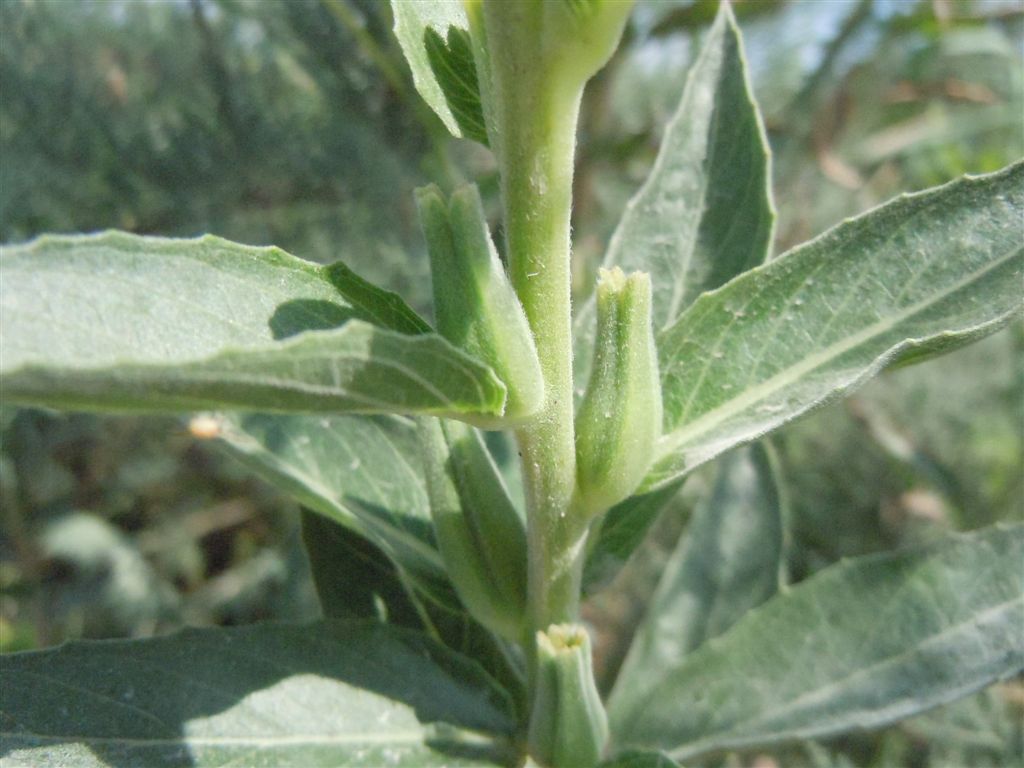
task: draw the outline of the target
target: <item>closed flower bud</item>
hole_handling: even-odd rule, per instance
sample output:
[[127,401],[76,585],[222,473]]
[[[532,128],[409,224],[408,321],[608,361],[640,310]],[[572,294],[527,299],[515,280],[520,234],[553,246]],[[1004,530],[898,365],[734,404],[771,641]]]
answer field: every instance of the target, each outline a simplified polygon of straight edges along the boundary
[[531,756],[543,766],[572,766],[580,768],[591,768],[598,763],[608,737],[607,716],[597,691],[592,669],[591,648],[588,634],[580,625],[551,625],[546,632],[538,632],[536,636],[536,683],[528,737]]
[[491,631],[512,640],[521,640],[526,601],[527,565],[527,545],[524,525],[478,432],[462,422],[423,419],[420,428],[429,501],[438,546],[448,574],[460,598],[471,614]]
[[592,372],[576,421],[577,480],[580,506],[590,514],[599,514],[630,495],[640,483],[649,467],[661,427],[662,403],[651,317],[651,287],[649,274],[637,272],[627,276],[617,267],[610,270],[601,270],[597,290],[597,336]]
[[436,185],[417,190],[417,204],[430,255],[436,325],[440,334],[455,345],[493,368],[508,390],[504,416],[498,420],[474,419],[476,426],[502,428],[524,420],[538,411],[543,404],[544,382],[533,338],[525,314],[509,281],[490,237],[477,188],[471,185],[458,189],[447,205]]

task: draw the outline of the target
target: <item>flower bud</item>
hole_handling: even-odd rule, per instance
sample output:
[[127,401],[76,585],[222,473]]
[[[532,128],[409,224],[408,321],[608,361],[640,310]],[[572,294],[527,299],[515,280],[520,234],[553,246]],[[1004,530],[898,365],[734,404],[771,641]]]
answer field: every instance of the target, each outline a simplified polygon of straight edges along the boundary
[[527,573],[527,547],[524,523],[508,494],[500,475],[477,431],[462,422],[422,419],[420,427],[427,487],[438,546],[448,574],[461,600],[473,616],[491,631],[512,640],[521,640],[526,603]]
[[531,757],[544,766],[574,766],[589,768],[597,765],[608,737],[607,717],[598,693],[593,675],[590,642],[587,632],[579,625],[551,625],[546,632],[536,632],[536,683],[528,737]]
[[455,345],[493,368],[508,390],[504,416],[496,421],[478,419],[473,422],[482,427],[507,427],[536,413],[543,404],[544,382],[533,338],[527,319],[491,240],[477,189],[472,185],[461,187],[446,204],[439,189],[432,185],[416,191],[417,204],[430,255],[436,326],[440,334]]
[[540,4],[545,16],[544,32],[550,47],[561,60],[560,65],[568,74],[572,72],[581,83],[585,82],[605,65],[618,46],[625,24],[633,5],[632,0],[563,0],[556,2]]
[[651,283],[648,273],[635,272],[627,277],[617,266],[609,270],[600,270],[597,291],[597,332],[591,377],[576,419],[577,491],[581,507],[591,514],[599,514],[629,496],[641,482],[651,462],[656,440],[660,435],[662,412],[661,394],[651,316]]

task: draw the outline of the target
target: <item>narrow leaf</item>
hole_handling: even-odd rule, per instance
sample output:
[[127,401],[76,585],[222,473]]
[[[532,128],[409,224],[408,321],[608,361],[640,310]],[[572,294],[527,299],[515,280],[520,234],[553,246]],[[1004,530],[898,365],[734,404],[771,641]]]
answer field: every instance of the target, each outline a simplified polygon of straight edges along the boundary
[[[668,327],[701,293],[719,287],[733,277],[764,262],[770,246],[775,214],[771,197],[769,148],[747,73],[740,32],[728,4],[724,3],[688,76],[680,104],[666,129],[655,164],[645,183],[628,204],[614,234],[604,260],[604,267],[620,266],[624,271],[645,271],[652,275],[654,328],[658,330]],[[588,376],[595,322],[594,300],[583,305],[575,323],[577,380],[581,382]]]
[[219,416],[219,439],[238,458],[307,507],[368,539],[413,577],[442,578],[445,572],[434,539],[415,422],[402,417],[319,417],[254,414],[227,414]]
[[730,630],[672,668],[641,698],[631,698],[610,709],[614,737],[619,745],[670,750],[677,759],[714,750],[737,748],[880,726],[954,700],[1024,670],[1024,646],[1019,629],[1024,625],[1024,524],[953,536],[926,547],[845,561],[828,568],[754,610]]
[[0,256],[0,330],[4,352],[0,367],[5,396],[9,401],[79,409],[165,411],[224,407],[269,411],[397,412],[501,414],[505,389],[490,370],[433,333],[398,297],[362,281],[343,266],[319,267],[275,249],[242,246],[212,237],[189,240],[151,238],[111,232],[92,236],[44,237],[27,245],[5,248]]
[[611,705],[628,710],[645,698],[667,669],[677,667],[686,656],[708,640],[723,633],[751,609],[775,595],[783,579],[785,527],[784,503],[777,482],[774,459],[765,445],[757,444],[736,450],[723,458],[710,494],[699,504],[687,531],[666,566],[642,623],[636,632],[612,694]]
[[848,392],[890,364],[919,360],[955,348],[1001,328],[1022,308],[1024,260],[1019,228],[1024,212],[1024,163],[991,175],[966,178],[923,193],[904,196],[837,227],[814,240],[698,299],[658,340],[664,402],[664,433],[655,464],[642,489],[650,490],[668,482],[734,446],[761,436],[816,406]]
[[[392,623],[421,626],[457,651],[476,659],[509,690],[519,694],[520,670],[501,642],[470,617],[451,584],[436,544],[427,495],[421,449],[415,421],[402,417],[254,415],[216,415],[221,444],[262,478],[290,494],[306,508],[353,533],[349,536],[322,531],[311,553],[316,575],[328,578],[341,575],[337,566],[330,567],[330,557],[352,557],[352,542],[364,538],[375,555],[378,549],[388,559],[364,564],[374,573],[371,585],[362,582],[350,587],[350,598],[366,597],[367,586],[378,592]],[[327,615],[337,614],[342,598],[337,587],[317,586]],[[331,545],[333,538],[341,538],[338,548]],[[410,609],[418,614],[414,623]]]
[[[494,740],[515,728],[506,695],[473,664],[414,633],[370,622],[336,622],[306,626],[260,625],[241,628],[190,630],[161,639],[70,643],[53,650],[0,657],[5,693],[0,711],[4,765],[89,766],[126,765],[211,767],[228,765],[321,766],[457,766],[490,765],[501,756],[501,745]],[[468,748],[474,748],[480,759],[466,758]]]
[[465,10],[461,0],[392,0],[391,5],[395,20],[394,31],[412,72],[415,85],[420,94],[454,136],[470,138],[487,146],[487,136],[476,69]]

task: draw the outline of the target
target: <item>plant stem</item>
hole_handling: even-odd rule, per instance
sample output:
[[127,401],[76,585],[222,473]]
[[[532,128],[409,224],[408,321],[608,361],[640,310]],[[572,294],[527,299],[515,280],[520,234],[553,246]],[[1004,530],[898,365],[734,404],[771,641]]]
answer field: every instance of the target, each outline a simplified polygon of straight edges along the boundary
[[[522,462],[526,492],[529,552],[530,648],[534,631],[577,619],[584,530],[570,510],[575,484],[575,453],[573,416],[570,274],[570,222],[576,125],[583,83],[567,85],[538,59],[536,48],[521,41],[539,38],[539,30],[529,29],[540,20],[527,3],[486,3],[485,11],[494,87],[492,144],[496,143],[500,166],[509,273],[533,332],[545,384],[545,405],[536,419],[516,433]],[[510,34],[490,34],[490,30],[517,30]]]

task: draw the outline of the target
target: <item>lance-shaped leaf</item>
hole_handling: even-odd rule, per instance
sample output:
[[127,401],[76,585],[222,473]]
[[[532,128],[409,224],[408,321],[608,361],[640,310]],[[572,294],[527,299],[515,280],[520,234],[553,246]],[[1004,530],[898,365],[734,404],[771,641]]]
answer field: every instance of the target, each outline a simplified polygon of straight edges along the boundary
[[437,579],[445,573],[434,539],[415,421],[400,417],[316,417],[292,415],[226,414],[218,416],[218,437],[232,454],[310,509],[367,538],[413,578]]
[[1024,645],[1020,631],[1024,623],[1024,524],[949,537],[926,547],[845,561],[830,567],[750,612],[745,618],[663,675],[644,697],[614,702],[610,710],[613,738],[621,746],[665,749],[679,760],[700,753],[877,727],[956,699],[1024,669]]
[[416,89],[453,135],[473,139],[486,145],[488,141],[468,20],[461,0],[392,0],[391,6],[395,21],[394,31],[411,70]]
[[0,327],[3,349],[0,377],[7,401],[80,409],[165,411],[228,407],[267,411],[396,412],[501,414],[505,399],[504,386],[488,367],[466,355],[432,332],[398,297],[364,282],[341,265],[326,268],[297,259],[277,249],[242,246],[209,236],[192,241],[151,238],[111,232],[93,236],[43,237],[27,245],[5,248],[0,256]]
[[698,506],[686,532],[667,564],[642,623],[636,631],[611,697],[612,706],[628,709],[636,705],[661,678],[665,670],[678,666],[685,656],[710,639],[723,633],[748,611],[773,596],[781,585],[784,566],[785,514],[773,456],[766,445],[756,444],[734,451],[722,459],[711,491]]
[[919,360],[955,348],[999,329],[1021,310],[1024,294],[1021,289],[1024,260],[1020,223],[1024,214],[1024,164],[1017,164],[995,174],[961,179],[933,190],[901,197],[840,226],[698,299],[658,340],[664,402],[663,434],[654,466],[641,490],[656,488],[736,445],[759,437],[818,405],[852,390],[888,365]]
[[[700,293],[719,287],[733,277],[764,262],[770,246],[775,216],[770,189],[770,165],[768,144],[748,78],[740,33],[728,3],[721,3],[717,19],[708,32],[702,49],[690,71],[680,104],[666,128],[657,159],[645,183],[628,204],[612,238],[604,260],[604,267],[620,266],[625,272],[644,271],[652,275],[654,330],[666,329]],[[577,382],[584,382],[589,374],[595,324],[595,308],[593,298],[582,307],[575,321]]]
[[302,626],[260,625],[241,628],[190,630],[160,639],[71,643],[52,650],[2,656],[0,663],[5,691],[0,709],[0,753],[6,766],[62,765],[85,768],[114,765],[177,766],[271,765],[278,766],[488,766],[505,757],[501,739],[515,728],[508,698],[476,665],[417,634],[372,622],[334,622]]
[[[509,660],[501,643],[469,616],[452,587],[436,544],[424,476],[423,457],[415,421],[404,417],[312,416],[254,414],[250,415],[227,414],[214,416],[221,445],[264,479],[294,497],[304,507],[352,532],[335,536],[316,525],[317,542],[309,551],[325,614],[350,616],[361,609],[358,601],[368,599],[383,606],[391,623],[425,627],[450,646],[477,659],[510,690],[518,691],[519,670]],[[388,560],[346,567],[330,566],[331,558],[374,557],[378,552]],[[324,578],[359,578],[359,567],[366,569],[359,584],[323,584]],[[366,592],[377,592],[378,601]]]

